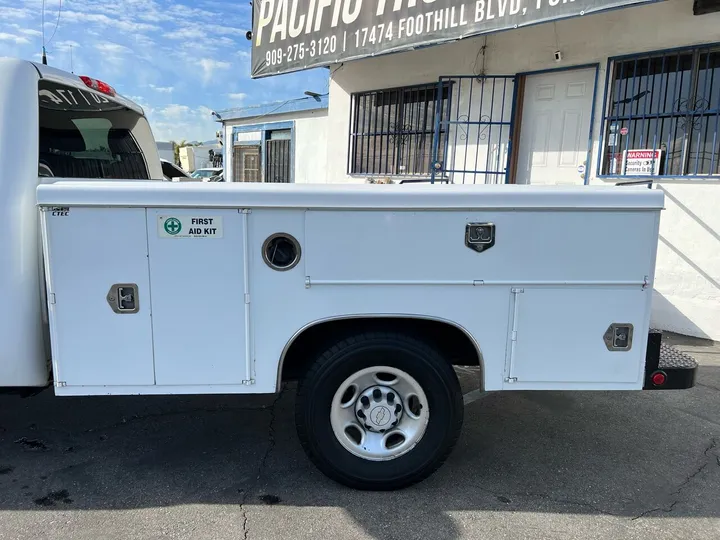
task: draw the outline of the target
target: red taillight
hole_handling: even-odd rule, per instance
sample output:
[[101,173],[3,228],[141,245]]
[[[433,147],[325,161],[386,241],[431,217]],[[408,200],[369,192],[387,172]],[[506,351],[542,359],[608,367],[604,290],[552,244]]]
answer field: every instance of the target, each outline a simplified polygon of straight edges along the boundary
[[666,377],[665,373],[661,372],[655,372],[651,377],[652,383],[656,386],[660,386],[666,383]]
[[106,83],[86,76],[80,76],[80,78],[88,87],[107,95],[113,96],[117,95],[113,87]]

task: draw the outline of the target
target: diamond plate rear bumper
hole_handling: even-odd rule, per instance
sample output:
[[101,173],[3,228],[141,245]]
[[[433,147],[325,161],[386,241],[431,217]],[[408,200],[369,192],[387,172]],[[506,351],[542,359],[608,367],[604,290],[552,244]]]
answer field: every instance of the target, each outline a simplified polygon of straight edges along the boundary
[[[698,365],[696,361],[690,356],[669,345],[662,343],[662,332],[655,330],[650,330],[646,354],[644,390],[688,389],[694,386]],[[664,383],[656,384],[654,377],[660,373],[664,375]]]

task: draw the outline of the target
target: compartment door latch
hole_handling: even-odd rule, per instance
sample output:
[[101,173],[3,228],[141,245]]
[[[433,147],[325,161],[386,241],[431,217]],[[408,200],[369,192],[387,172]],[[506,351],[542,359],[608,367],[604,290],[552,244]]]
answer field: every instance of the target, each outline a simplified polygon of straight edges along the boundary
[[495,245],[495,223],[485,222],[483,223],[467,223],[465,230],[465,246],[480,253],[489,249]]
[[110,306],[115,313],[122,314],[138,313],[139,309],[138,286],[132,283],[119,283],[111,286],[106,298]]

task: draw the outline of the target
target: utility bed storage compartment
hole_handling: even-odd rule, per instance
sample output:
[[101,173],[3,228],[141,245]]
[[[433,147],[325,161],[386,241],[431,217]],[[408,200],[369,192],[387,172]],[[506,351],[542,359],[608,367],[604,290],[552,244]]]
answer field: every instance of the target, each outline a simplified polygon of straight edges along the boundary
[[245,247],[246,215],[235,209],[187,209],[48,207],[42,212],[45,235],[46,258],[49,262],[48,283],[54,373],[60,393],[84,394],[105,393],[164,393],[201,391],[210,388],[215,392],[234,391],[248,379],[245,294],[246,280]]
[[[316,325],[345,318],[343,332],[371,322],[379,330],[399,331],[394,318],[413,326],[417,320],[454,326],[460,332],[420,331],[430,340],[451,335],[459,344],[451,354],[480,357],[485,390],[639,389],[643,386],[662,192],[640,188],[497,186],[384,186],[256,185],[205,183],[60,181],[37,188],[43,226],[56,393],[66,395],[123,394],[262,393],[275,391],[292,341]],[[313,351],[309,341],[302,341],[301,351]]]
[[[46,260],[53,261],[47,276],[54,379],[62,387],[76,387],[106,385],[133,386],[154,384],[153,348],[145,209],[139,208],[72,208],[48,207],[42,212]],[[120,300],[118,291],[130,296],[134,292],[134,299]]]

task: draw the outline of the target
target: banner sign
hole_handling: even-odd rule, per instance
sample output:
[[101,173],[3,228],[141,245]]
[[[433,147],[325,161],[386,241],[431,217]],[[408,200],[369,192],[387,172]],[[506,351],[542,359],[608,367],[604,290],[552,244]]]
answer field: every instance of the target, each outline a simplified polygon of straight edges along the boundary
[[289,72],[454,40],[480,34],[597,12],[618,7],[649,2],[655,0],[253,0],[252,49],[252,78]]

